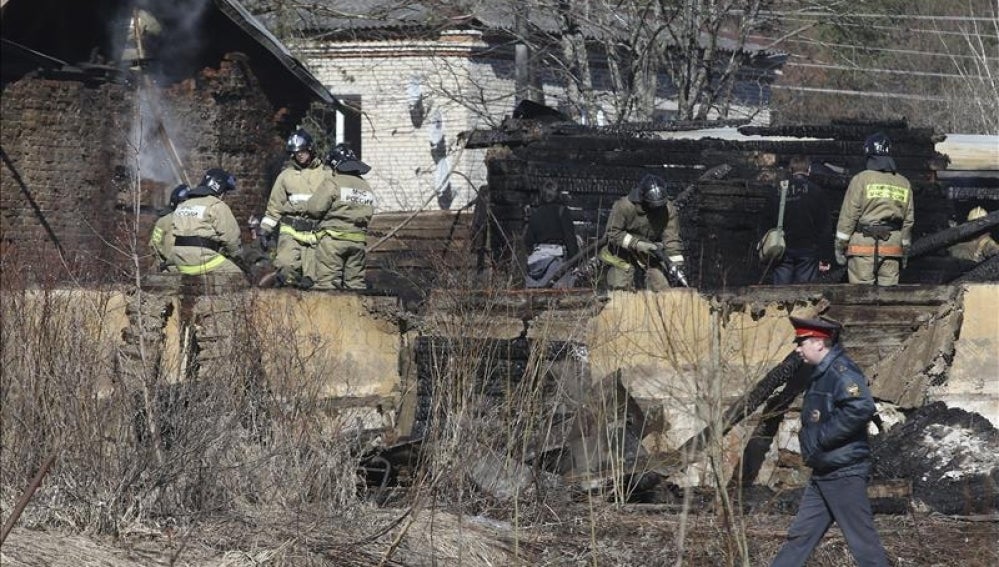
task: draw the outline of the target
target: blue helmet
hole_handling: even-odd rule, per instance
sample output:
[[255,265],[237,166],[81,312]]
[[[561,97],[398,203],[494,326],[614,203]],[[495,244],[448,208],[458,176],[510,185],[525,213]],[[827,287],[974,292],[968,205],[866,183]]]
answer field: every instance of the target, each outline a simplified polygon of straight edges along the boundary
[[287,153],[292,154],[301,151],[313,152],[313,140],[310,134],[302,129],[298,129],[290,135],[286,142],[286,149]]
[[169,200],[169,208],[174,209],[181,203],[187,199],[190,189],[186,184],[180,184],[172,190]]
[[650,174],[647,174],[640,180],[639,185],[642,202],[647,206],[651,208],[660,208],[666,205],[669,199],[667,191],[667,184],[665,180],[658,176]]
[[213,168],[206,171],[200,185],[208,188],[214,195],[219,196],[225,193],[236,189],[236,180],[234,176],[225,170],[220,168]]
[[878,132],[871,135],[864,141],[864,150],[866,156],[888,156],[890,151],[891,141],[884,132]]

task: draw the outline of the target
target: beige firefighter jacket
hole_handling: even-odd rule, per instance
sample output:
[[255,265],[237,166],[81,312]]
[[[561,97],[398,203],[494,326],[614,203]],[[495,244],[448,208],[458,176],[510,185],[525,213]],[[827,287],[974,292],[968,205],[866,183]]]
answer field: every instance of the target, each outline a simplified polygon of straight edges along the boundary
[[606,232],[608,241],[600,256],[607,263],[621,267],[639,261],[645,263],[634,250],[635,243],[642,241],[656,243],[661,243],[666,254],[670,261],[679,264],[683,264],[683,246],[680,234],[679,211],[671,201],[663,208],[646,210],[644,206],[631,200],[627,195],[615,201],[609,217]]
[[[273,231],[284,216],[286,221],[281,225],[281,233],[290,235],[301,242],[314,243],[315,237],[311,234],[318,226],[317,217],[310,218],[307,208],[307,202],[320,187],[332,184],[331,170],[316,157],[307,167],[300,167],[292,160],[278,176],[271,191],[265,215],[261,221],[260,227],[265,234]],[[335,187],[328,187],[328,190],[335,190]]]
[[333,186],[325,185],[316,191],[307,203],[307,213],[320,219],[319,227],[322,232],[335,238],[360,242],[364,242],[368,225],[374,213],[374,196],[367,181],[358,176],[333,172]]
[[878,246],[878,255],[888,257],[900,257],[904,255],[904,248],[911,244],[911,233],[914,222],[913,192],[909,180],[900,174],[868,169],[857,174],[851,180],[844,197],[836,229],[837,246],[841,247],[843,242],[848,242],[846,254],[852,256],[874,256],[876,239],[862,235],[863,226],[881,223],[894,223],[901,228],[891,232],[887,241],[881,241]]
[[158,219],[154,225],[151,234],[149,245],[152,250],[156,264],[155,269],[158,271],[176,271],[172,258],[172,250],[174,241],[173,230],[173,212],[171,211]]
[[[192,275],[207,273],[225,265],[229,268],[234,267],[227,258],[235,259],[241,256],[240,228],[228,205],[213,195],[196,195],[181,203],[173,213],[173,232],[175,243],[173,247],[173,262],[181,273]],[[198,237],[214,243],[218,250],[203,246],[178,245],[175,241],[182,237]]]
[[979,237],[953,245],[948,249],[948,253],[953,257],[963,260],[979,263],[994,256],[999,255],[999,244],[992,238],[990,234],[982,234]]

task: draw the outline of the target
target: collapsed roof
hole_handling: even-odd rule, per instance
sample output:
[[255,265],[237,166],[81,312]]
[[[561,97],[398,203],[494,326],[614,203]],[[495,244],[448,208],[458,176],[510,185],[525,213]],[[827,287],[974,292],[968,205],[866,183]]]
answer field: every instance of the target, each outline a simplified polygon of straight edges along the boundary
[[32,0],[5,0],[2,5],[2,82],[4,86],[30,73],[63,77],[72,76],[85,80],[127,81],[127,70],[138,59],[129,43],[136,20],[142,21],[144,52],[140,56],[144,69],[153,71],[159,83],[170,84],[194,76],[199,69],[217,64],[227,52],[241,52],[247,55],[263,90],[276,107],[289,106],[305,109],[313,101],[334,105],[336,101],[325,87],[255,18],[236,0]]

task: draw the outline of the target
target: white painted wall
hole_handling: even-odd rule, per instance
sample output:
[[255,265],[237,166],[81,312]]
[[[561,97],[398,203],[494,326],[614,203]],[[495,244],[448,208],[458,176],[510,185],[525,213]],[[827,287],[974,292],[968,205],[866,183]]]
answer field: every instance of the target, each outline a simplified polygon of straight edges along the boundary
[[[486,183],[485,150],[464,150],[459,148],[457,135],[465,130],[495,128],[513,111],[515,90],[512,60],[501,55],[492,56],[478,32],[463,31],[446,33],[436,40],[398,40],[314,43],[299,50],[315,76],[337,96],[356,95],[361,96],[364,115],[362,122],[363,160],[373,167],[367,178],[378,198],[377,212],[439,209],[435,194],[446,171],[454,168],[449,179],[455,197],[450,209],[462,208],[474,199],[476,189]],[[593,73],[597,99],[608,123],[615,119],[607,75],[597,68]],[[547,105],[557,107],[565,98],[565,93],[553,72],[541,70]],[[426,116],[422,126],[414,126],[410,113],[411,99],[418,89],[422,93]],[[437,164],[431,155],[431,139],[443,133],[448,147],[447,164]],[[747,111],[743,113],[759,124],[768,124],[769,113]],[[675,108],[675,101],[668,100],[669,89],[666,84],[658,108]]]

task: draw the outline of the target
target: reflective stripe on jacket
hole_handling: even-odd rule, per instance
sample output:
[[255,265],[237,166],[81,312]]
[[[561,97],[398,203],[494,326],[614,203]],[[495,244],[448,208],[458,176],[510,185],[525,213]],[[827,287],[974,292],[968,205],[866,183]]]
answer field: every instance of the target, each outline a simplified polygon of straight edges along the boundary
[[914,222],[914,208],[913,195],[910,183],[905,177],[896,173],[868,169],[857,174],[851,180],[844,198],[836,230],[836,240],[849,242],[848,255],[869,256],[874,254],[875,239],[862,234],[861,225],[893,224],[902,228],[891,232],[887,240],[879,242],[879,256],[903,256],[903,248],[911,243],[911,233]]
[[680,227],[678,210],[672,202],[661,208],[646,210],[642,204],[633,202],[627,195],[614,202],[608,221],[606,232],[610,252],[625,261],[633,261],[633,246],[638,240],[661,244],[671,262],[683,263],[683,247],[680,235]]
[[188,237],[196,237],[218,243],[221,254],[212,249],[200,246],[174,246],[172,253],[173,262],[182,273],[203,273],[217,268],[225,262],[227,258],[237,258],[241,255],[240,228],[229,207],[214,195],[204,195],[190,198],[178,206],[173,215],[173,238]]
[[[307,203],[320,187],[332,184],[331,170],[317,158],[305,167],[300,167],[292,160],[278,176],[271,190],[264,218],[261,221],[261,228],[268,233],[276,226],[282,216],[308,216]],[[281,230],[287,234],[291,233]]]

